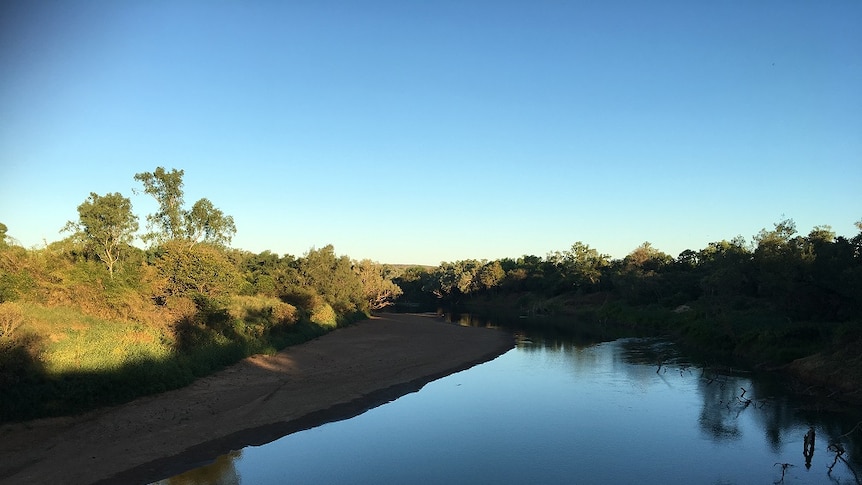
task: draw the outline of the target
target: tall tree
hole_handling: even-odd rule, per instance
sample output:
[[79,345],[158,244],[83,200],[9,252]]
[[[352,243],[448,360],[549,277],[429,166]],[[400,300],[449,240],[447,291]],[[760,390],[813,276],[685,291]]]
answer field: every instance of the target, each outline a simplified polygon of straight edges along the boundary
[[370,310],[379,310],[393,303],[395,299],[402,294],[402,290],[397,284],[392,281],[391,273],[386,266],[380,264],[365,258],[364,260],[354,263],[354,270],[357,274],[362,284],[364,295]]
[[358,276],[354,271],[352,263],[349,257],[345,255],[339,257],[335,254],[333,245],[330,244],[320,249],[311,249],[301,258],[297,262],[299,280],[305,286],[312,289],[341,314],[367,310],[367,303],[364,296],[362,284]]
[[797,232],[795,222],[791,219],[786,219],[774,224],[774,230],[762,229],[754,238],[756,245],[754,252],[754,262],[757,269],[757,286],[759,296],[770,297],[786,301],[790,296],[790,292],[800,277],[803,263],[802,252],[803,238],[794,236]]
[[130,245],[138,228],[138,217],[132,213],[131,200],[118,193],[111,193],[101,196],[95,193],[91,193],[87,200],[78,206],[79,219],[77,223],[69,221],[63,230],[75,230],[107,266],[110,275],[113,280],[115,264],[120,260],[122,248]]
[[480,289],[489,290],[498,286],[505,276],[505,272],[502,267],[499,261],[495,260],[496,261],[489,262],[481,266],[475,276],[477,285]]
[[652,274],[673,261],[672,257],[654,247],[648,241],[643,243],[626,256],[623,261],[628,268],[640,271],[647,275]]
[[229,244],[236,230],[232,216],[225,215],[222,211],[213,206],[212,202],[204,197],[195,203],[190,211],[185,212],[185,235],[192,245],[203,240],[218,245]]
[[173,169],[168,173],[163,167],[157,167],[154,172],[143,172],[135,175],[134,179],[141,182],[144,187],[144,193],[151,195],[159,205],[159,210],[155,213],[147,216],[148,228],[152,231],[145,236],[145,240],[152,240],[161,242],[178,239],[184,237],[183,194],[183,183],[182,178],[185,171]]
[[570,250],[561,253],[557,252],[548,257],[562,274],[563,278],[569,289],[574,288],[580,289],[596,285],[600,281],[603,269],[610,265],[610,255],[600,254],[597,250],[582,242],[578,241],[573,244]]
[[159,210],[155,213],[147,216],[148,226],[151,232],[144,236],[145,240],[163,243],[169,241],[185,240],[190,248],[199,242],[206,242],[218,245],[228,245],[236,231],[233,218],[215,207],[210,200],[203,198],[197,201],[190,210],[184,210],[183,181],[184,170],[172,169],[169,173],[162,167],[157,167],[154,172],[137,173],[134,178],[143,184],[145,193],[153,196],[159,205]]

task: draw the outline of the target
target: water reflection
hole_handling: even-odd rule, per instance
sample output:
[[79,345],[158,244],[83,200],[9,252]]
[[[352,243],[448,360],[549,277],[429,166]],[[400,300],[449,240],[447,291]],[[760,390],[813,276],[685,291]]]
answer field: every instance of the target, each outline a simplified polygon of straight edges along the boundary
[[737,401],[741,389],[751,384],[746,380],[728,376],[718,376],[710,374],[706,374],[703,379],[698,380],[698,391],[702,397],[702,405],[698,420],[699,427],[702,432],[716,442],[733,441],[738,440],[742,434],[739,425],[739,415],[748,407]]
[[[648,339],[625,339],[608,342],[557,333],[545,334],[516,327],[517,348],[491,362],[428,384],[424,389],[351,419],[294,434],[262,447],[253,447],[219,459],[209,466],[160,482],[166,484],[317,483],[655,483],[811,483],[858,483],[862,429],[859,413],[826,411],[807,406],[786,392],[779,380],[726,368],[696,365],[667,342]],[[462,316],[461,324],[494,324]]]
[[240,485],[241,482],[239,473],[237,471],[235,461],[243,456],[241,451],[234,451],[227,454],[217,457],[213,463],[203,466],[155,483],[159,485],[198,485],[202,484],[219,485]]

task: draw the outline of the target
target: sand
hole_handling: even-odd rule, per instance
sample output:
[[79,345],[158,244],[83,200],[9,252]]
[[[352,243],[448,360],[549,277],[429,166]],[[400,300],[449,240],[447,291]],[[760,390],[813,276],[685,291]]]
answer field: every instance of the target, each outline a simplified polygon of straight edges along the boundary
[[53,483],[76,484],[105,483],[146,483],[165,478],[206,463],[221,454],[247,446],[265,444],[287,434],[353,416],[405,394],[419,390],[426,383],[493,358],[513,347],[513,337],[504,331],[451,325],[432,315],[383,314],[270,356],[252,356],[229,368],[202,379],[185,388],[142,398],[117,407],[102,409],[78,416],[46,419],[0,426],[0,483]]

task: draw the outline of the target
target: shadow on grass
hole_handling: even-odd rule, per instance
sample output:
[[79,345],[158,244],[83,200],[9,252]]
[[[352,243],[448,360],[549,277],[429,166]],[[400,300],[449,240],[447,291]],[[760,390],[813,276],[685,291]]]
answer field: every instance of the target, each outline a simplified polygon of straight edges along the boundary
[[110,370],[67,372],[57,375],[48,372],[39,357],[43,349],[43,343],[35,336],[22,337],[13,341],[0,342],[0,424],[48,417],[77,414],[100,407],[120,404],[144,396],[179,388],[255,353],[276,351],[288,346],[311,340],[328,332],[329,328],[305,321],[271,328],[262,335],[243,334],[244,327],[230,320],[226,311],[200,313],[175,323],[173,351],[163,359],[143,357]]

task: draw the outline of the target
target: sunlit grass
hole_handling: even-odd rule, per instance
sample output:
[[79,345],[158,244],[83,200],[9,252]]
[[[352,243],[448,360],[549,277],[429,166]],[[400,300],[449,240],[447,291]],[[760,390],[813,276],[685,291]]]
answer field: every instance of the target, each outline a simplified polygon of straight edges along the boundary
[[20,303],[22,322],[12,335],[0,339],[0,422],[76,413],[101,406],[122,403],[140,396],[178,388],[255,353],[273,353],[289,345],[300,343],[321,335],[334,328],[301,318],[295,307],[273,298],[243,297],[228,303],[228,308],[216,307],[177,317],[166,311],[147,320],[154,323],[104,319],[67,306],[47,306],[35,303]]
[[170,339],[161,328],[138,323],[110,321],[87,315],[69,307],[56,307],[50,308],[33,304],[24,304],[25,323],[19,331],[37,336],[40,342],[39,357],[46,373],[54,376],[72,372],[95,372],[114,371],[128,364],[148,360],[163,360],[171,355]]

